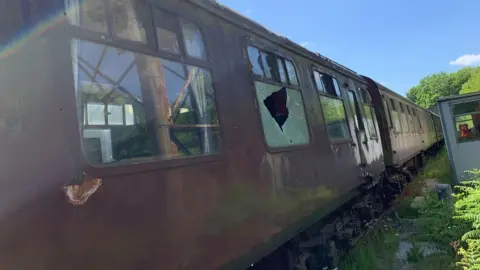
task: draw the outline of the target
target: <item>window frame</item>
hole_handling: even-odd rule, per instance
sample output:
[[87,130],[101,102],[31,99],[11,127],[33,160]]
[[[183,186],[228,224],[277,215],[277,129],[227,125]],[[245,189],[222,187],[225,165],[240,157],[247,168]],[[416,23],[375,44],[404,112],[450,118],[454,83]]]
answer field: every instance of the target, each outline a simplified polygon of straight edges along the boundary
[[[245,47],[244,45],[244,50],[246,58],[247,63],[249,64],[250,58],[249,60],[248,48],[252,47],[258,50],[260,57],[262,52],[265,53],[269,53],[274,55],[275,59],[276,66],[278,67],[278,60],[283,59],[282,64],[283,69],[288,83],[281,82],[281,79],[278,81],[273,78],[267,78],[265,75],[261,76],[254,73],[251,68],[248,68],[248,71],[254,80],[262,81],[266,83],[273,84],[284,87],[301,91],[301,82],[297,66],[291,57],[285,55],[280,53],[279,52],[259,43],[251,41],[248,38]],[[298,83],[299,84],[291,84],[286,65],[286,61],[290,61],[295,71]],[[263,66],[261,67],[263,72],[264,72]]]
[[[464,113],[454,114],[454,106],[456,105],[460,105],[468,103],[477,102],[475,103],[480,104],[480,100],[470,99],[466,100],[468,101],[460,102],[454,102],[449,105],[450,112],[451,114],[451,118],[454,125],[454,130],[456,134],[457,130],[456,128],[457,122],[456,118],[462,116],[467,116],[480,115],[480,111],[476,111],[467,113]],[[458,135],[456,135],[455,138],[457,143],[465,143],[477,141],[480,141],[480,136],[479,138],[475,138],[460,140],[459,139]],[[473,118],[472,116],[472,120],[473,122]]]
[[[307,106],[301,85],[301,79],[300,79],[297,65],[291,56],[288,55],[275,50],[261,42],[248,36],[243,40],[242,49],[246,70],[247,71],[251,87],[250,87],[254,100],[256,111],[258,121],[262,135],[262,139],[267,152],[272,153],[293,152],[307,149],[311,146],[314,139],[311,130],[307,112]],[[309,138],[308,143],[275,147],[269,145],[265,137],[265,128],[263,125],[262,118],[260,110],[260,106],[264,106],[259,101],[257,97],[255,86],[256,81],[278,86],[297,91],[299,92],[302,98],[303,108],[307,130]],[[287,84],[255,74],[250,66],[250,60],[248,50],[249,47],[254,47],[260,52],[265,51],[274,54],[276,62],[279,57],[292,62],[297,77],[298,85],[291,84]],[[290,82],[285,62],[284,61],[283,66],[288,82]]]
[[[370,111],[370,113],[372,116],[373,127],[375,132],[376,133],[372,135],[368,129],[370,140],[377,140],[378,138],[377,124],[376,115],[371,96],[367,89],[361,88],[361,87],[357,89],[362,93],[362,96],[367,97],[368,100],[363,100],[362,102],[364,106],[366,106],[365,105],[369,107]],[[365,122],[367,120],[366,113],[365,111]],[[365,107],[363,109],[365,110]]]
[[[210,74],[212,80],[211,85],[214,91],[213,100],[216,110],[218,122],[218,127],[214,129],[220,134],[220,150],[216,153],[178,157],[163,157],[159,155],[151,156],[149,160],[137,159],[124,159],[113,163],[97,164],[91,163],[84,154],[82,127],[83,121],[79,122],[80,117],[76,106],[73,107],[77,129],[76,133],[79,149],[77,155],[86,165],[85,171],[101,176],[114,176],[143,171],[193,165],[202,163],[219,161],[224,154],[224,135],[218,99],[218,82],[213,68],[209,43],[202,23],[198,19],[159,4],[146,1],[145,6],[141,13],[145,18],[140,22],[145,22],[143,26],[146,33],[146,43],[119,38],[111,31],[111,23],[110,6],[106,7],[107,32],[102,33],[73,24],[68,20],[62,25],[66,31],[65,40],[68,45],[68,58],[71,62],[71,56],[73,52],[69,45],[75,40],[102,45],[123,50],[132,53],[176,62],[182,65],[186,70],[189,65],[207,70]],[[179,44],[179,54],[162,51],[159,47],[154,18],[154,9],[159,9],[174,16],[176,25],[175,30]],[[202,60],[188,55],[182,29],[182,22],[188,22],[194,25],[201,34],[206,57]],[[74,77],[74,71],[70,68],[68,72],[68,81],[75,94]],[[77,104],[77,98],[73,95],[74,99],[73,104]]]
[[[318,103],[321,109],[323,122],[324,122],[324,126],[326,134],[329,139],[331,144],[336,144],[353,143],[353,138],[352,131],[350,125],[350,120],[345,107],[345,95],[342,91],[341,85],[336,75],[331,72],[319,67],[313,64],[311,67],[310,77],[311,77],[315,92],[318,98]],[[332,139],[329,134],[326,121],[325,116],[321,102],[320,96],[324,96],[328,98],[332,98],[334,99],[341,100],[343,105],[343,109],[347,123],[347,127],[349,136],[349,138],[339,139]],[[340,96],[333,95],[325,91],[318,90],[315,79],[315,72],[322,74],[326,74],[332,77],[332,79],[336,80],[339,87]],[[323,80],[322,83],[323,85]]]

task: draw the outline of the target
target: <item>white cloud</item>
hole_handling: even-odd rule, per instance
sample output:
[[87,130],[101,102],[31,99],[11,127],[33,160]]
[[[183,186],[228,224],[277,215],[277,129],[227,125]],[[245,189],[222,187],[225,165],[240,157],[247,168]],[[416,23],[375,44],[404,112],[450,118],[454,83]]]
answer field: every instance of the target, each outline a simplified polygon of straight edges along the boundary
[[251,9],[247,9],[243,12],[247,15],[250,15],[253,11]]
[[308,46],[310,43],[311,42],[306,41],[305,42],[301,42],[300,45],[304,47]]
[[449,62],[450,65],[469,66],[475,66],[480,65],[480,54],[467,54],[459,57],[456,60],[452,61]]

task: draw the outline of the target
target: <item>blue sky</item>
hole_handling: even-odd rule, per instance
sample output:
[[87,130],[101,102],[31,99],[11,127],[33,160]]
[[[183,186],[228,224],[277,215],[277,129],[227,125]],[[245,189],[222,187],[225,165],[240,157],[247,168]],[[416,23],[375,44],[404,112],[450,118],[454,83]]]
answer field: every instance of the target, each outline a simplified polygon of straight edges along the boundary
[[480,1],[476,0],[358,0],[300,0],[296,1],[276,0],[218,0],[223,4],[256,21],[273,31],[287,37],[311,50],[322,54],[360,73],[371,77],[403,95],[424,76],[441,71],[452,72],[464,66],[480,65]]

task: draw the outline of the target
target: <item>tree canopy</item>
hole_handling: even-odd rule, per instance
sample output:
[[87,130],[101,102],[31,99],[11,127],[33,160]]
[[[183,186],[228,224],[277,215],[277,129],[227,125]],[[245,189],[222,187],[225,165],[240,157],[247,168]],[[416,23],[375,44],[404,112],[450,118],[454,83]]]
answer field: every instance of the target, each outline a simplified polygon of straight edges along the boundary
[[449,74],[444,72],[436,73],[422,78],[417,86],[412,87],[407,93],[407,98],[408,98],[423,108],[428,108],[435,105],[437,99],[444,96],[475,92],[476,91],[480,91],[480,67],[472,68],[473,67],[468,67]]
[[480,91],[480,69],[479,69],[471,75],[470,79],[462,85],[462,87],[459,93],[461,94],[465,94],[475,92]]

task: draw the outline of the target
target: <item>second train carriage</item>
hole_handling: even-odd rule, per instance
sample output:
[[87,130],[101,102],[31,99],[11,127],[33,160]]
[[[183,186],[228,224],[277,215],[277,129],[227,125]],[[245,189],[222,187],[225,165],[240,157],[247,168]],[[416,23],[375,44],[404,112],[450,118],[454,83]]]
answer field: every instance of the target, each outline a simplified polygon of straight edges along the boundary
[[[359,235],[359,212],[369,209],[364,202],[358,209],[359,187],[385,179],[385,167],[398,165],[430,145],[419,132],[399,133],[404,121],[416,121],[414,116],[422,114],[418,124],[427,129],[430,115],[408,102],[409,117],[393,113],[394,122],[386,114],[393,111],[380,100],[381,95],[405,102],[402,98],[346,68],[270,32],[261,26],[211,1],[161,1],[107,0],[71,1],[49,0],[41,3],[37,1],[11,1],[12,9],[4,10],[14,22],[33,25],[30,35],[2,54],[0,105],[2,153],[0,157],[1,193],[0,260],[13,269],[213,269],[223,266],[246,267],[284,244],[294,238],[315,248],[324,248],[327,255],[335,237],[347,241]],[[15,24],[9,32],[20,31],[22,24]],[[397,143],[395,136],[411,138]],[[331,259],[316,258],[319,264]]]

